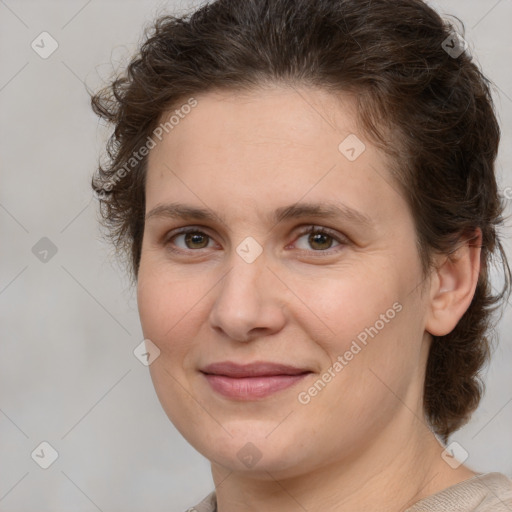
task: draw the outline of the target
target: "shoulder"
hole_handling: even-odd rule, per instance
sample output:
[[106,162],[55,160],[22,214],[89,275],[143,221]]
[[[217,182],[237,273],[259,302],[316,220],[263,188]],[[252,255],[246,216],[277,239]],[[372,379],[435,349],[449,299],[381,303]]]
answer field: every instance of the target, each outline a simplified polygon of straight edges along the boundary
[[215,491],[213,491],[205,497],[201,502],[194,506],[186,510],[186,512],[217,512],[216,499],[216,495]]
[[512,481],[502,473],[491,473],[479,474],[469,479],[459,483],[421,500],[407,510],[406,512],[439,512],[449,510],[460,512],[510,512],[512,508]]
[[[499,473],[488,473],[488,474],[480,476],[479,482],[481,485],[483,490],[488,491],[476,510],[474,511],[481,512],[510,512],[512,509],[512,480],[503,474]],[[478,480],[479,476],[476,477]]]

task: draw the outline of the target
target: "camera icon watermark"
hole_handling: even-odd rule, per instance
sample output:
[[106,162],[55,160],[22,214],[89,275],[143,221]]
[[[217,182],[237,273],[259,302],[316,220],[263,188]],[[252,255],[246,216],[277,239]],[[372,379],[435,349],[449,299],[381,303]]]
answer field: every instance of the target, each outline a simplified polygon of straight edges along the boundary
[[339,144],[338,149],[350,162],[354,161],[365,151],[366,147],[364,143],[354,134],[350,134]]
[[43,31],[31,42],[31,47],[42,59],[46,59],[50,57],[57,49],[59,45],[57,41],[47,32]]
[[248,263],[251,263],[255,261],[263,251],[262,246],[251,236],[247,237],[237,246],[236,251],[242,259]]
[[254,467],[257,463],[262,457],[261,451],[251,442],[248,442],[237,452],[237,456],[242,463],[247,467],[250,468]]
[[42,263],[46,263],[52,259],[58,251],[57,247],[50,239],[46,237],[42,237],[32,248],[32,252]]
[[506,187],[505,187],[500,195],[504,198],[508,200],[512,199],[512,186],[508,186]]
[[144,339],[134,350],[133,352],[135,356],[144,366],[148,366],[152,364],[160,355],[160,350],[152,341],[148,339]]
[[453,469],[456,469],[462,465],[466,461],[470,454],[457,442],[453,441],[444,450],[441,455],[442,459]]
[[467,50],[468,44],[466,40],[459,34],[453,31],[442,43],[442,47],[447,54],[451,57],[455,59],[459,57],[463,53]]
[[57,459],[59,455],[57,451],[53,447],[49,442],[43,441],[35,448],[31,454],[31,458],[43,469],[48,469]]

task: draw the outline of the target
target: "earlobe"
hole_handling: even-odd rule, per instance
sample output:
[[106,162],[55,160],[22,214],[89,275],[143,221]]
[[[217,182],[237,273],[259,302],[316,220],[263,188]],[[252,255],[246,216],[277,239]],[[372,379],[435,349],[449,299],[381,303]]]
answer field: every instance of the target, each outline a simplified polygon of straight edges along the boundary
[[425,329],[434,336],[443,336],[451,332],[470,305],[474,295],[480,272],[482,233],[478,227],[473,236],[469,238],[453,253],[449,255],[440,255],[431,284],[430,303]]

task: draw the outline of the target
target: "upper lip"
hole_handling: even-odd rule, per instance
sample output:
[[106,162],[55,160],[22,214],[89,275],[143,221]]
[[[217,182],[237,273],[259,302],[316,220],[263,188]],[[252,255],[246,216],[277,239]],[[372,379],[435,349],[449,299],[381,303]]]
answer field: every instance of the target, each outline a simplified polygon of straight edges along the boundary
[[265,376],[288,375],[296,375],[311,372],[308,369],[270,362],[255,362],[247,364],[240,364],[228,361],[209,364],[199,371],[208,374],[222,375],[235,378]]

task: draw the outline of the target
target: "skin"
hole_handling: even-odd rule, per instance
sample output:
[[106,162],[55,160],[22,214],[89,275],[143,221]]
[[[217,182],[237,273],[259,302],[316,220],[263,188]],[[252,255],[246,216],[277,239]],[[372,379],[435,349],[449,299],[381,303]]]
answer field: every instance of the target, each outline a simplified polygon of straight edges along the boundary
[[[430,336],[450,333],[471,302],[479,270],[479,245],[463,245],[451,259],[437,255],[437,269],[425,279],[419,262],[412,214],[388,170],[393,163],[359,130],[353,98],[337,97],[318,89],[277,86],[244,94],[218,91],[196,96],[199,105],[159,142],[149,155],[146,191],[146,220],[138,282],[138,305],[144,335],[160,349],[160,355],[149,367],[158,398],[171,421],[191,445],[211,461],[219,511],[391,511],[404,510],[422,498],[476,475],[464,465],[453,470],[441,457],[443,449],[426,424],[422,407],[422,393]],[[213,391],[199,369],[210,363],[228,360],[239,362],[272,361],[307,368],[313,372],[298,384],[260,400],[244,401],[226,398]],[[307,391],[349,347],[358,334],[374,324],[397,302],[402,308],[306,405],[298,401],[299,392]],[[321,218],[314,216],[272,222],[271,215],[276,208],[308,202],[350,207],[369,219],[370,225],[359,224],[353,217]],[[178,219],[149,214],[155,207],[176,202],[208,209],[223,220]],[[350,134],[356,134],[367,148],[355,161],[349,161],[337,147]],[[237,253],[237,246],[250,235],[264,251],[250,264]],[[312,225],[331,230],[318,243],[299,231]],[[204,234],[187,245],[184,234],[173,237],[178,227],[191,226]],[[236,454],[250,441],[252,455],[262,457],[249,468]]]

